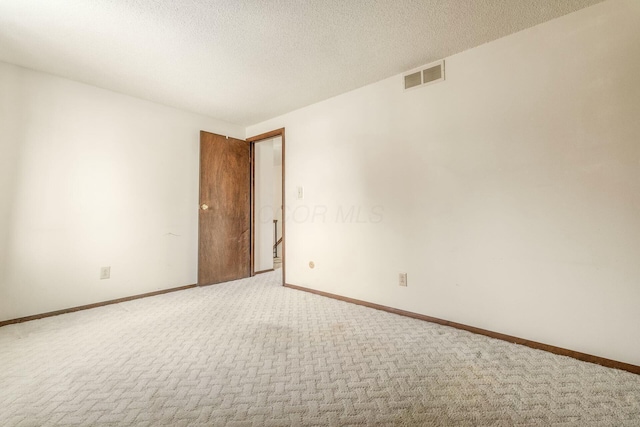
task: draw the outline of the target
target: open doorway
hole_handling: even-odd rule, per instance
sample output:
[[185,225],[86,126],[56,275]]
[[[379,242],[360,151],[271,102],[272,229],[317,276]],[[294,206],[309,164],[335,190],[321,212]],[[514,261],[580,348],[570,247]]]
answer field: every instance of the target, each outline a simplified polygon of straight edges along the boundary
[[281,267],[281,252],[280,247],[282,240],[282,166],[281,155],[282,151],[281,136],[260,141],[254,145],[254,252],[255,256],[254,265],[254,270],[256,274],[273,270]]
[[252,275],[275,270],[282,268],[283,284],[285,283],[284,275],[285,255],[285,239],[284,208],[285,204],[284,189],[284,149],[285,145],[284,128],[247,139],[251,144],[252,166],[252,214],[251,271]]

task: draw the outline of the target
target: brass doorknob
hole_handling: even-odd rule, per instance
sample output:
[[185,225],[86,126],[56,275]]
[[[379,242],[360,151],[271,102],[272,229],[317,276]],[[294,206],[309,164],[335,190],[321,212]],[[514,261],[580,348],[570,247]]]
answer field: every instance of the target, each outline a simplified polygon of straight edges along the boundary
[[210,207],[206,204],[203,204],[199,207],[203,210],[206,210]]

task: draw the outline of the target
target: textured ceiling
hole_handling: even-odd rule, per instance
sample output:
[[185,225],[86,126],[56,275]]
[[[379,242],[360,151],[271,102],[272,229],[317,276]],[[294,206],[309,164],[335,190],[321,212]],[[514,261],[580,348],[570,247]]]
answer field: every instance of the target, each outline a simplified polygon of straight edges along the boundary
[[597,0],[185,0],[0,0],[0,60],[243,125],[250,125],[456,53],[601,1]]

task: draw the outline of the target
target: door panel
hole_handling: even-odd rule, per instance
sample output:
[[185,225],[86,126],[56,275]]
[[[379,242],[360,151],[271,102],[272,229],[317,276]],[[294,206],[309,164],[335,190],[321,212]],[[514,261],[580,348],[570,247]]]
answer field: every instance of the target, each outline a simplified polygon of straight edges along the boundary
[[201,131],[200,138],[200,199],[199,224],[198,285],[206,285],[250,277],[250,143],[236,139]]

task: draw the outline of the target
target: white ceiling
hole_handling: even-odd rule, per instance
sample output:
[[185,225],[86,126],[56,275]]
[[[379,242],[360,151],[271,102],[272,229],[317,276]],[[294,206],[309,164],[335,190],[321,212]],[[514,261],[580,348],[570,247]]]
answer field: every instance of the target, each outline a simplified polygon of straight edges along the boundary
[[243,125],[253,124],[451,55],[601,1],[595,0],[170,0],[0,0],[0,60]]

